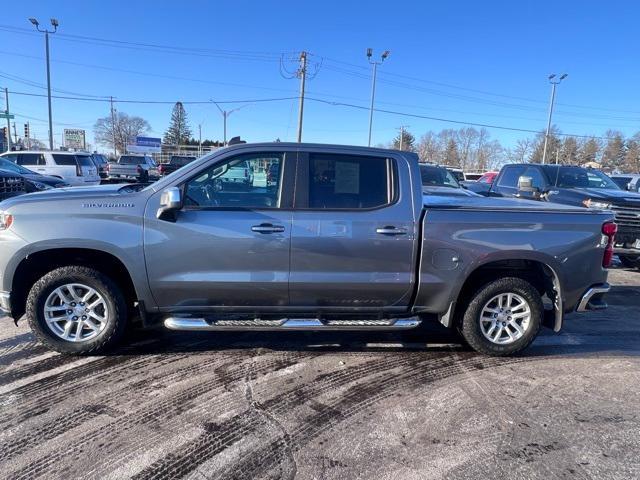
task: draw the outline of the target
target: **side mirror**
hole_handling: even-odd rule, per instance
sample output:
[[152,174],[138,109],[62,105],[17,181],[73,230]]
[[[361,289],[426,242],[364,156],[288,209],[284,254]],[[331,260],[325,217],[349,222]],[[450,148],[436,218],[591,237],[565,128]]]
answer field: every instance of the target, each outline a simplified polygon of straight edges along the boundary
[[160,207],[157,212],[157,219],[175,222],[177,218],[177,211],[182,208],[182,199],[181,190],[177,187],[171,187],[164,190],[161,195],[160,203]]
[[526,194],[523,196],[538,198],[540,195],[540,188],[533,186],[533,181],[532,177],[524,176],[520,176],[518,180],[518,196],[521,196],[521,194]]

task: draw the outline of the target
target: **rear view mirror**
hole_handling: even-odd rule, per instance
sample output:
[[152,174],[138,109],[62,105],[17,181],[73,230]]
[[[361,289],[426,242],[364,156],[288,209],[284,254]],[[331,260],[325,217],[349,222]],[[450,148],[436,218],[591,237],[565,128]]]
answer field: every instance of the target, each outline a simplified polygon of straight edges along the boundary
[[175,222],[177,217],[176,212],[182,208],[182,197],[181,190],[177,187],[171,187],[164,190],[161,195],[160,202],[160,207],[157,212],[157,218],[163,220],[171,221]]

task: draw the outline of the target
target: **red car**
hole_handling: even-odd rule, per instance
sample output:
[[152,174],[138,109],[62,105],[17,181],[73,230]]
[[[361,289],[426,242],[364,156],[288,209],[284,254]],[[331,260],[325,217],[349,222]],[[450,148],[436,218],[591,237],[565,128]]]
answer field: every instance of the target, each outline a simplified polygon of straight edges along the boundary
[[477,182],[482,183],[492,184],[499,172],[485,172],[477,181]]

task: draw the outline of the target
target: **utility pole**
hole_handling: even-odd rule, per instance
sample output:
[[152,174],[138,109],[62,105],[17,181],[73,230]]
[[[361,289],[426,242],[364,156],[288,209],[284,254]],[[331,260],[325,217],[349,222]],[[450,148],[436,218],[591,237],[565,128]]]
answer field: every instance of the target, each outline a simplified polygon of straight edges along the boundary
[[110,109],[112,124],[112,141],[113,145],[114,157],[117,157],[116,140],[116,133],[115,131],[116,127],[115,120],[115,116],[113,104],[113,98],[114,97],[110,96]]
[[560,76],[558,80],[554,80],[557,74],[552,74],[547,78],[552,86],[550,102],[548,116],[548,121],[545,136],[544,142],[542,164],[545,164],[546,160],[546,155],[549,135],[551,126],[553,109],[554,105],[555,98],[556,86],[561,83],[561,81],[567,77],[566,73]]
[[371,95],[370,110],[369,121],[368,142],[368,146],[371,147],[372,126],[374,106],[375,93],[377,72],[377,66],[382,64],[389,55],[390,51],[386,50],[382,53],[380,62],[372,61],[371,59],[373,54],[373,50],[369,47],[367,50],[367,57],[369,62],[372,66],[372,82]]
[[300,68],[298,71],[298,75],[300,78],[300,87],[299,110],[298,126],[297,141],[298,143],[302,142],[302,137],[303,115],[304,106],[305,88],[307,69],[307,51],[302,51],[300,55]]
[[399,150],[403,151],[403,147],[405,127],[406,128],[410,127],[407,125],[402,125],[397,129],[400,131],[399,144]]
[[199,134],[199,148],[198,155],[199,157],[202,156],[202,128],[201,130],[202,124],[200,124],[202,123],[198,124]]
[[36,28],[40,32],[45,33],[46,61],[47,87],[48,109],[49,133],[49,146],[52,151],[54,147],[53,142],[52,109],[51,104],[51,91],[50,68],[49,39],[49,34],[52,34],[56,32],[59,25],[58,19],[52,18],[50,19],[51,25],[55,28],[51,31],[39,28],[39,22],[34,18],[29,18],[29,20]]
[[7,144],[8,150],[6,151],[11,151],[12,143],[11,139],[10,118],[9,99],[8,88],[5,88],[5,100],[6,112],[5,112],[7,116],[6,118],[7,126]]
[[14,120],[13,124],[14,140],[16,143],[18,140],[17,132],[16,128],[16,124]]

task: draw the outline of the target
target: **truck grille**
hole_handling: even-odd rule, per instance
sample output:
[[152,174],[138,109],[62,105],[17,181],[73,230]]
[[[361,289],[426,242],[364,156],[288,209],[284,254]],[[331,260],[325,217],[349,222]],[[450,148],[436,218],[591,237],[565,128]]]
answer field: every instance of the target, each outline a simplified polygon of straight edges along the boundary
[[25,185],[24,180],[20,177],[0,177],[0,195],[8,195],[17,193],[21,193],[25,192]]
[[636,207],[622,206],[615,205],[610,208],[614,211],[616,222],[622,230],[631,231],[640,231],[640,206]]

